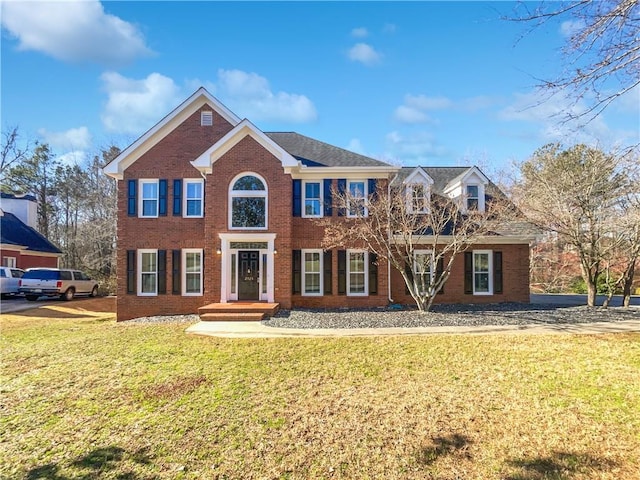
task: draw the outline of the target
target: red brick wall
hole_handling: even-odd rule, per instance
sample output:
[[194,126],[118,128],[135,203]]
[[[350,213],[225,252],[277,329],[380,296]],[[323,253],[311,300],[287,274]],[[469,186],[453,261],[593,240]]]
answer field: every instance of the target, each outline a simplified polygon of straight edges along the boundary
[[[472,250],[486,250],[501,251],[503,255],[503,293],[491,295],[473,295],[464,293],[464,254],[459,254],[454,261],[450,276],[444,286],[444,293],[436,295],[434,303],[478,303],[529,302],[529,245],[516,244],[512,245],[498,245],[484,244],[473,246]],[[391,277],[392,293],[392,298],[395,303],[406,304],[416,304],[411,296],[405,293],[405,283],[400,273],[396,269],[392,269]]]
[[[200,125],[201,110],[214,110],[206,105],[191,116],[124,171],[124,180],[118,182],[118,257],[117,314],[118,320],[125,320],[141,316],[152,315],[195,313],[199,307],[214,300],[205,275],[205,289],[203,297],[186,297],[171,294],[171,274],[172,268],[171,249],[204,248],[205,269],[209,268],[215,255],[215,250],[207,249],[204,233],[205,218],[186,218],[172,215],[173,179],[202,177],[190,163],[228,132],[233,127],[214,111],[213,126],[204,127]],[[126,293],[126,250],[154,248],[167,250],[167,294],[154,297],[142,297]],[[166,217],[152,218],[127,217],[127,179],[156,178],[168,180],[168,211]],[[211,175],[205,182],[205,196],[210,186]]]
[[54,257],[34,255],[30,255],[18,250],[13,250],[3,249],[0,253],[0,261],[1,265],[5,265],[4,260],[5,257],[12,257],[16,259],[16,268],[24,269],[40,267],[43,268],[57,268],[58,264],[58,257]]

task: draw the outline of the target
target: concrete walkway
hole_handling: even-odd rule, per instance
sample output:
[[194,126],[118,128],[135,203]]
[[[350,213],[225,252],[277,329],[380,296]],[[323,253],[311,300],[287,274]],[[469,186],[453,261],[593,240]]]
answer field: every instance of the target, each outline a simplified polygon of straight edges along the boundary
[[499,334],[590,334],[640,332],[640,319],[615,322],[603,322],[576,324],[544,324],[501,326],[475,326],[441,327],[391,328],[326,329],[293,329],[268,327],[259,322],[200,322],[187,328],[186,333],[190,334],[229,338],[274,338],[339,337],[374,336],[389,335],[393,336],[404,335],[449,334],[472,334],[476,335]]

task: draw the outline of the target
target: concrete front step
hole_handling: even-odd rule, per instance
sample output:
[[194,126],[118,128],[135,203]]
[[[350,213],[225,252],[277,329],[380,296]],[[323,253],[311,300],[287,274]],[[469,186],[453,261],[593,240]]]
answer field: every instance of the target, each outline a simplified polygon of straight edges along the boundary
[[212,313],[261,313],[267,316],[272,316],[279,310],[279,303],[253,302],[231,302],[229,303],[214,303],[200,307],[197,312],[201,315]]
[[215,313],[200,313],[200,317],[201,321],[220,321],[247,321],[258,322],[264,319],[264,313],[258,312],[217,312]]

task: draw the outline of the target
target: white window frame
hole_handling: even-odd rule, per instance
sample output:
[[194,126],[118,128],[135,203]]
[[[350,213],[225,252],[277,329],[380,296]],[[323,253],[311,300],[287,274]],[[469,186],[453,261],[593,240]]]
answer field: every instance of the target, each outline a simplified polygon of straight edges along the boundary
[[[269,223],[269,202],[268,185],[264,177],[254,172],[244,172],[235,176],[231,181],[229,185],[228,196],[228,228],[231,230],[267,230]],[[240,198],[252,197],[265,199],[265,227],[237,227],[233,226],[233,199],[237,197]],[[265,187],[265,190],[252,190],[248,191],[242,190],[233,190],[233,186],[238,180],[245,176],[253,176],[259,179]]]
[[[139,249],[137,253],[137,296],[158,296],[158,249]],[[155,262],[156,268],[155,272],[143,272],[142,269],[142,258],[143,254],[151,254],[149,253],[155,254],[156,259]],[[155,276],[155,292],[142,292],[142,288],[143,284],[142,280],[143,274],[150,274],[153,273]]]
[[[188,218],[202,218],[204,215],[204,180],[200,178],[201,179],[191,178],[183,179],[183,206],[182,204],[183,217]],[[187,206],[189,200],[200,200],[200,215],[189,215]],[[196,184],[196,183],[201,185],[201,196],[198,198],[188,198],[188,185],[191,184]]]
[[[429,287],[433,281],[434,275],[435,263],[434,254],[433,250],[414,250],[413,267],[413,275],[415,276],[424,274],[422,273],[424,272],[418,271],[419,264],[417,260],[418,255],[429,255],[431,258],[429,275],[429,279],[427,285],[426,283],[426,288],[430,288]],[[426,292],[419,292],[423,294]]]
[[[138,179],[139,191],[138,210],[139,214],[138,217],[143,218],[158,218],[159,208],[159,179]],[[144,199],[144,184],[156,184],[155,211],[156,211],[155,215],[144,215],[144,211],[143,206],[145,200],[149,201],[153,199]]]
[[346,188],[348,201],[347,208],[347,218],[355,218],[359,217],[359,215],[351,213],[351,185],[357,183],[363,183],[363,195],[362,199],[363,203],[363,217],[367,217],[368,215],[367,198],[368,200],[368,180],[364,179],[352,180],[347,180],[347,184]]
[[213,111],[201,111],[201,126],[213,126]]
[[[184,296],[203,296],[203,249],[182,249],[182,270],[181,274],[182,294]],[[199,274],[199,292],[187,292],[187,273],[195,273]],[[187,254],[200,254],[199,271],[197,272],[187,272]]]
[[[302,266],[301,270],[302,278],[302,296],[323,296],[324,291],[323,272],[324,272],[323,257],[324,257],[322,249],[301,249],[302,262]],[[319,272],[306,272],[306,264],[305,257],[307,253],[319,255]],[[319,292],[306,292],[306,277],[307,273],[318,274],[319,278]]]
[[17,258],[15,257],[5,256],[3,259],[3,266],[5,266],[11,268],[17,268]]
[[[462,187],[463,189],[463,207],[465,212],[477,211],[477,212],[481,213],[485,212],[485,186],[480,183],[464,183]],[[468,191],[468,187],[473,186],[477,187],[478,195],[479,196],[475,197],[469,196]],[[469,200],[477,200],[477,209],[469,209]]]
[[[473,250],[472,264],[473,280],[473,295],[493,295],[493,250]],[[488,273],[488,291],[477,291],[476,286],[476,273]],[[488,257],[488,272],[476,272],[476,254],[486,254]]]
[[[368,251],[360,249],[348,249],[347,252],[346,278],[347,282],[347,296],[369,296],[369,264]],[[364,253],[364,292],[355,292],[355,293],[351,291],[351,263],[350,259],[352,254],[356,254],[359,253]],[[362,273],[360,272],[353,272],[356,273]]]
[[[302,181],[302,188],[303,189],[302,196],[302,217],[307,218],[322,218],[324,213],[323,202],[323,183],[320,179],[316,181]],[[306,214],[306,203],[307,199],[306,192],[306,188],[307,184],[318,184],[319,197],[317,199],[319,202],[319,215],[312,215]],[[316,200],[316,198],[309,198],[312,200]]]
[[[407,211],[414,214],[425,214],[429,213],[430,209],[430,201],[431,193],[430,186],[426,183],[419,182],[413,183],[407,185],[406,189],[407,199],[406,197],[407,205]],[[421,209],[416,209],[414,202],[414,192],[416,187],[420,187],[423,189],[424,195],[422,202],[423,204]]]

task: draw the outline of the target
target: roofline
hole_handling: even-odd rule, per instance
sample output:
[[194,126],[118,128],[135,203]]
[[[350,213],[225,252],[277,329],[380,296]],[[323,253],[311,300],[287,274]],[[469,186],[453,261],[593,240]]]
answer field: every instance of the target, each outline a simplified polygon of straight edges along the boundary
[[338,178],[347,177],[351,179],[384,178],[389,178],[389,174],[398,173],[399,167],[391,166],[337,166],[331,167],[317,166],[309,167],[301,164],[296,167],[290,168],[285,168],[285,172],[291,175],[293,179],[318,178]]
[[[207,91],[203,86],[196,91],[161,120],[125,149],[102,169],[105,174],[117,180],[122,180],[124,170],[154,146],[160,139],[155,142],[152,141],[153,137],[177,121],[185,119],[199,108],[206,103],[211,103],[213,108],[227,121],[233,125],[237,125],[240,121],[238,117]],[[197,108],[188,108],[193,106],[197,104]],[[197,102],[201,99],[205,101]]]
[[283,168],[290,168],[297,167],[299,163],[296,159],[247,119],[245,118],[213,145],[194,160],[190,162],[197,170],[209,175],[212,171],[212,165],[225,154],[234,146],[248,135],[253,138],[273,155],[281,161]]

